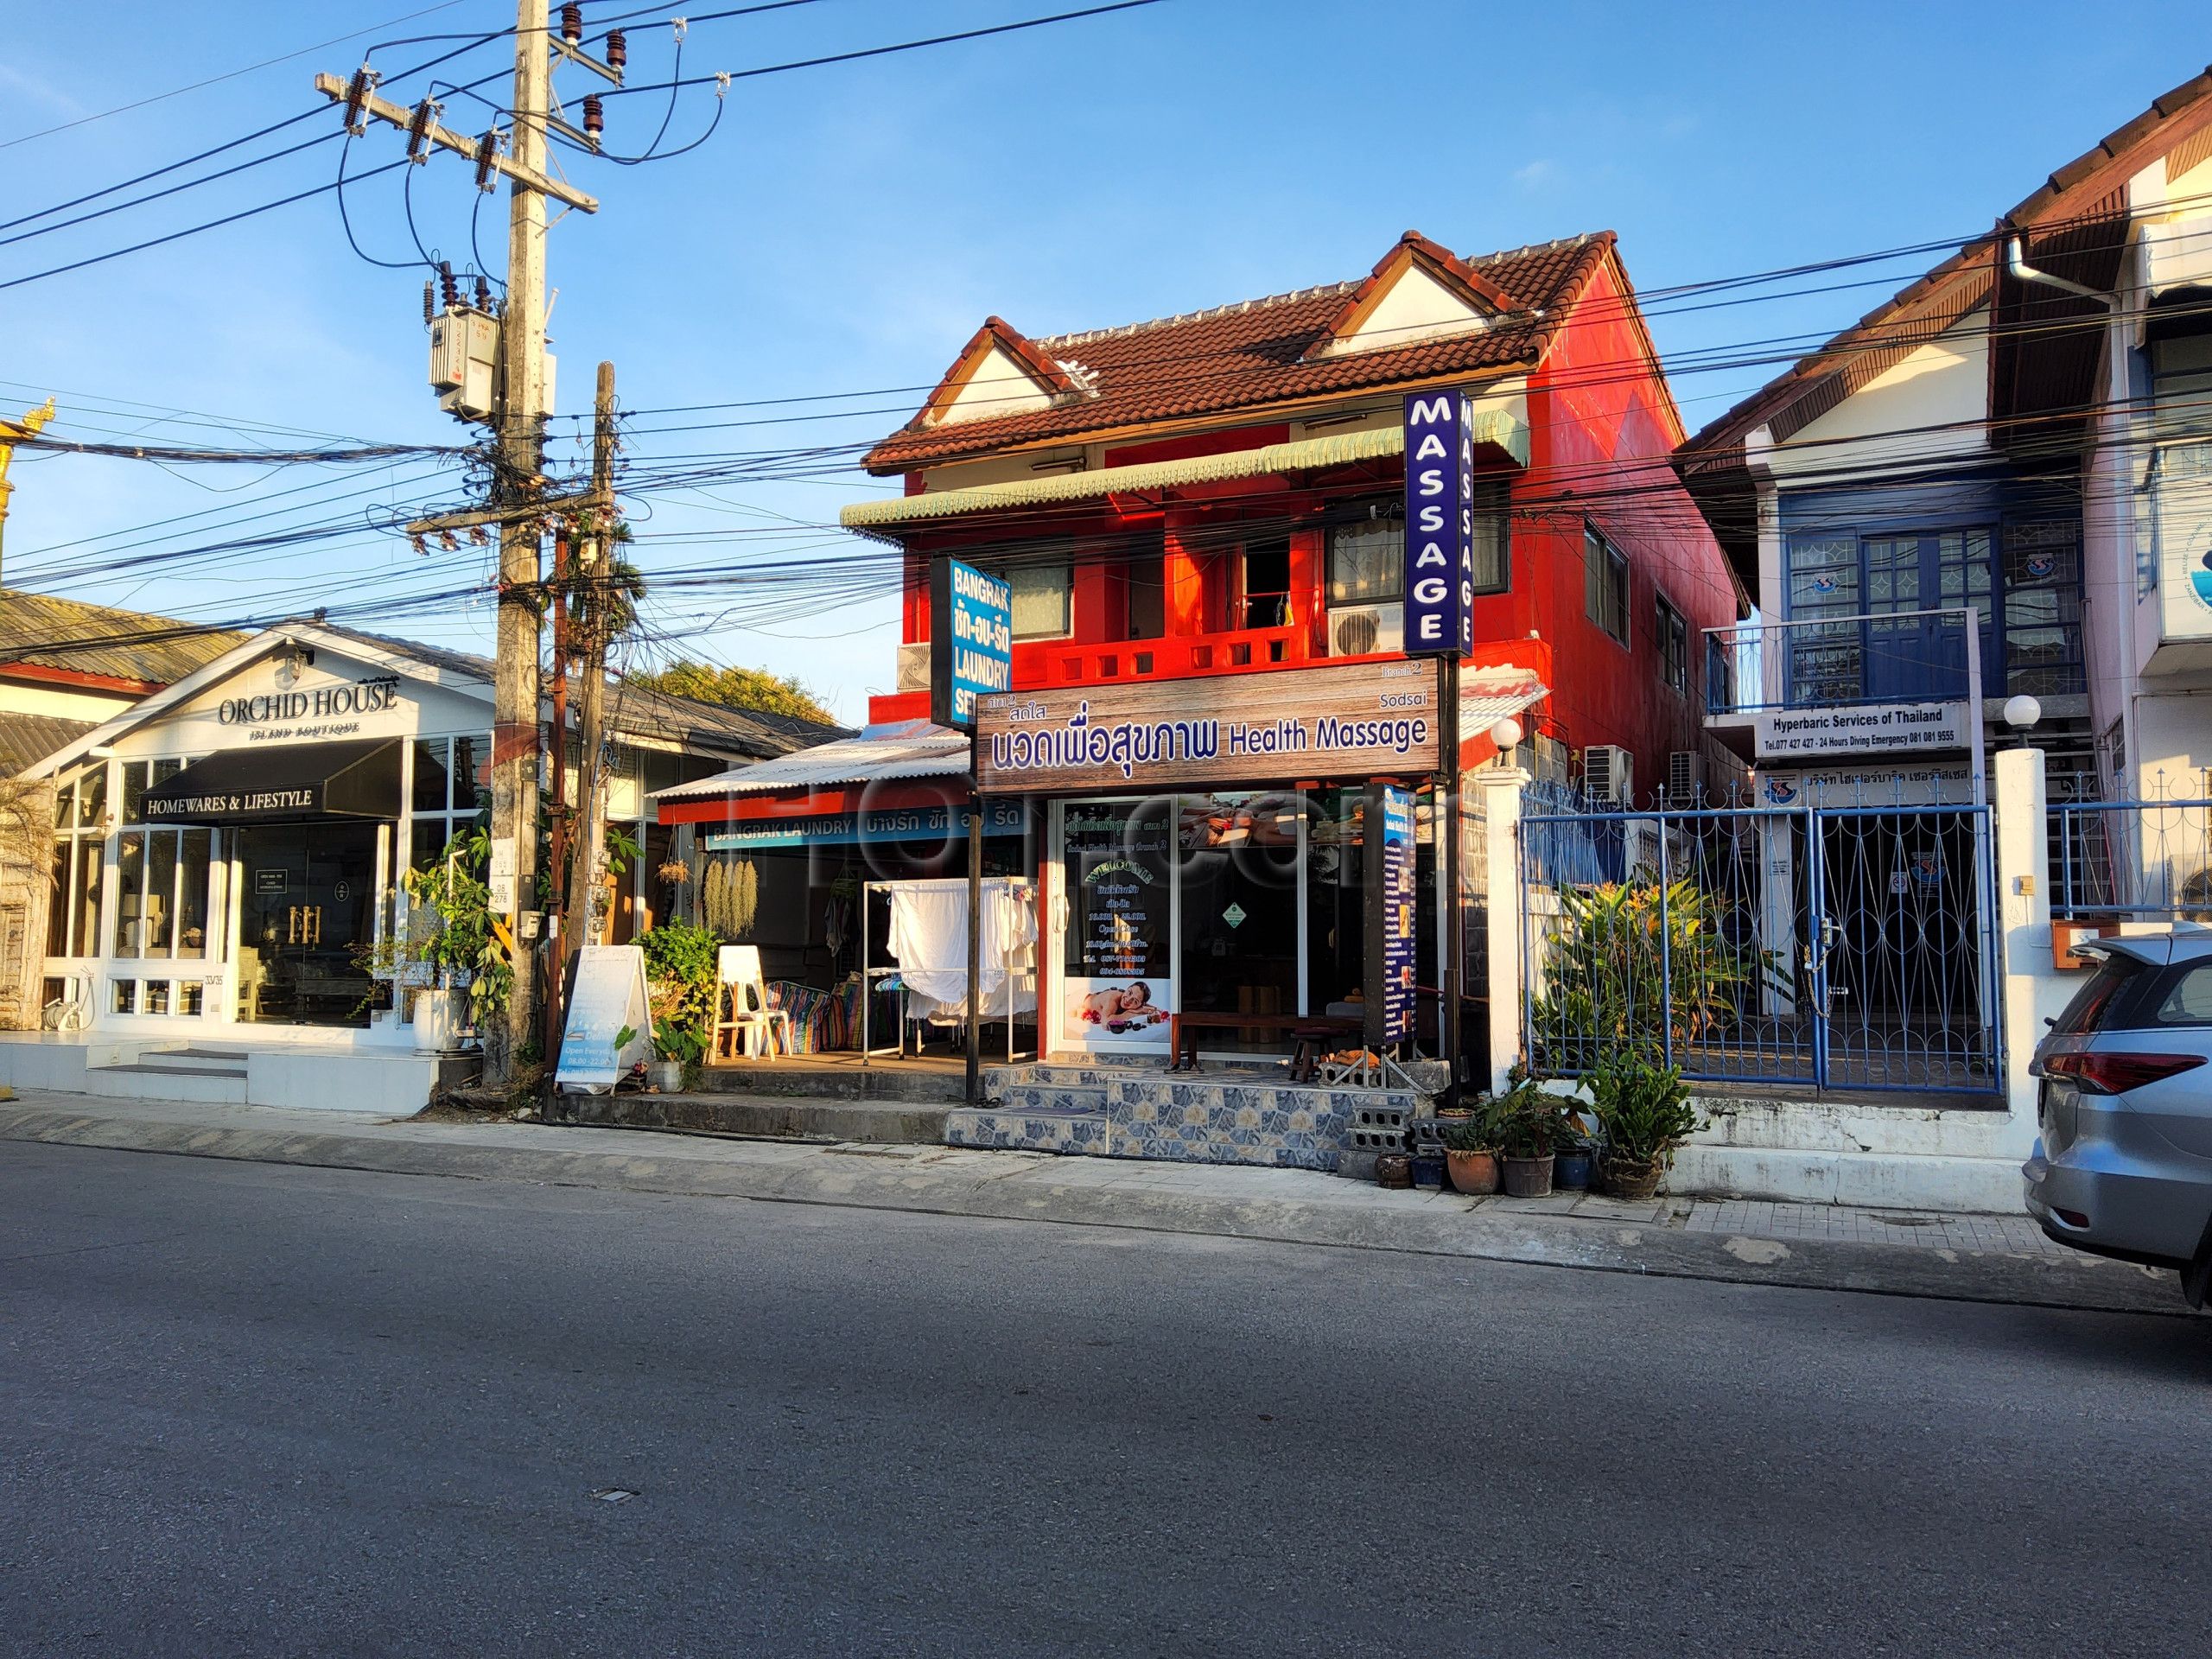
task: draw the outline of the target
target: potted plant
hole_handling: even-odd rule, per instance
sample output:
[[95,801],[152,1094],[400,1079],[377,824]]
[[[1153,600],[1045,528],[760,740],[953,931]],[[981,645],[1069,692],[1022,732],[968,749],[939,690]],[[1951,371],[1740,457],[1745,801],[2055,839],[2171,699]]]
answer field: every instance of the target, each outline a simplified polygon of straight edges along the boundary
[[1503,1187],[1508,1197],[1542,1197],[1552,1192],[1555,1155],[1565,1116],[1563,1103],[1523,1076],[1516,1084],[1503,1108],[1497,1137],[1503,1158]]
[[1630,1048],[1609,1053],[1589,1079],[1605,1145],[1603,1174],[1607,1191],[1623,1198],[1641,1199],[1653,1197],[1671,1163],[1675,1148],[1700,1127],[1677,1068],[1662,1066],[1647,1055]]
[[697,1064],[704,1053],[705,1044],[697,1032],[671,1014],[657,1020],[653,1027],[654,1062],[647,1068],[648,1086],[661,1093],[677,1092],[682,1089],[688,1068]]
[[1486,1096],[1472,1103],[1471,1109],[1457,1116],[1442,1132],[1450,1183],[1454,1190],[1467,1196],[1484,1196],[1498,1192],[1500,1178],[1497,1146],[1498,1133],[1497,1103]]
[[1586,1192],[1593,1185],[1598,1153],[1595,1130],[1585,1119],[1586,1115],[1569,1103],[1560,1115],[1554,1165],[1554,1187],[1562,1192]]

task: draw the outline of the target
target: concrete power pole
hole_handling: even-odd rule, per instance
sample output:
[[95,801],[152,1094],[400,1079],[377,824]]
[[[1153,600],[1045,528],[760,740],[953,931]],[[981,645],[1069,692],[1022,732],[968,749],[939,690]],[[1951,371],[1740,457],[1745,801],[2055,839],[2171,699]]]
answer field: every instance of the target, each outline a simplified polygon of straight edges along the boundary
[[[549,29],[550,0],[518,0],[511,137],[503,154],[497,129],[473,138],[443,126],[435,99],[410,110],[377,95],[378,76],[365,65],[350,79],[319,73],[315,87],[343,107],[348,131],[361,133],[372,118],[407,134],[409,159],[423,163],[441,149],[474,162],[480,188],[489,189],[495,173],[510,182],[510,237],[505,307],[500,317],[498,380],[489,414],[497,438],[498,467],[488,507],[434,514],[406,526],[416,537],[497,524],[501,538],[494,718],[491,887],[493,909],[510,942],[515,988],[504,1017],[485,1035],[487,1076],[495,1082],[512,1079],[516,1052],[530,1041],[537,992],[534,957],[518,923],[523,911],[535,907],[538,860],[539,602],[543,593],[540,545],[547,517],[563,507],[612,503],[588,494],[553,498],[546,494],[543,450],[550,366],[545,348],[546,198],[594,213],[597,200],[545,173],[549,124],[596,153],[596,99],[587,99],[586,130],[572,129],[550,113],[551,63],[555,55],[620,86],[623,79],[618,31],[609,33],[609,61],[601,61],[582,49],[580,24],[567,16],[559,38]],[[466,419],[484,419],[485,410],[448,404]]]
[[560,935],[562,966],[588,939],[606,831],[604,753],[604,696],[610,620],[625,598],[622,584],[613,579],[615,516],[612,508],[614,442],[615,374],[612,363],[601,362],[596,379],[593,496],[607,505],[593,508],[597,521],[578,538],[575,551],[576,567],[588,596],[575,610],[579,648],[577,701],[580,746],[577,825],[570,855],[566,907]]
[[[493,910],[505,912],[512,938],[513,989],[499,1028],[485,1033],[486,1071],[495,1082],[512,1079],[517,1052],[529,1043],[536,1004],[535,955],[520,938],[518,912],[535,906],[537,858],[541,523],[520,514],[502,519],[493,746],[492,889]],[[498,412],[499,467],[493,503],[503,508],[524,507],[542,495],[546,372],[544,328],[546,217],[543,194],[516,180],[510,189],[510,238],[501,340],[503,385]],[[519,169],[543,172],[550,90],[549,0],[518,0],[511,156]]]

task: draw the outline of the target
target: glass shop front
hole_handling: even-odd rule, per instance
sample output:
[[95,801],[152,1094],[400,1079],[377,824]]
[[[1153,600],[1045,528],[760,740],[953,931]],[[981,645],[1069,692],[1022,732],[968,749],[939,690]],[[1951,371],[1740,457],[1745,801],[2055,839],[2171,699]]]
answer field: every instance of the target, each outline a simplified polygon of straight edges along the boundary
[[[1328,1022],[1357,1045],[1387,963],[1400,992],[1422,1010],[1415,1038],[1433,1033],[1444,933],[1427,794],[1440,765],[1439,672],[1433,661],[1367,661],[1245,675],[1002,694],[979,704],[978,785],[986,796],[1019,791],[1050,810],[1046,853],[1048,1050],[1063,1052],[1162,1053],[1171,1046],[1173,1015],[1182,1014],[1185,1047],[1230,1052],[1285,1051],[1298,1021]],[[1369,817],[1383,785],[1414,824],[1410,890],[1387,909],[1395,931],[1377,936]]]
[[[1363,1019],[1369,990],[1364,784],[1059,799],[1050,809],[1048,849],[1055,902],[1048,958],[1055,963],[1052,1047],[1059,1052],[1155,1053],[1167,1051],[1171,1013],[1202,1015],[1201,1051],[1278,1052],[1292,1041],[1283,1016]],[[1425,967],[1440,932],[1428,811],[1419,812],[1417,891]]]
[[62,777],[58,788],[46,994],[64,1029],[183,1019],[252,1025],[365,1027],[394,998],[391,973],[378,973],[377,946],[393,931],[403,874],[435,864],[454,836],[474,823],[488,795],[488,734],[270,745],[202,755],[94,758]]

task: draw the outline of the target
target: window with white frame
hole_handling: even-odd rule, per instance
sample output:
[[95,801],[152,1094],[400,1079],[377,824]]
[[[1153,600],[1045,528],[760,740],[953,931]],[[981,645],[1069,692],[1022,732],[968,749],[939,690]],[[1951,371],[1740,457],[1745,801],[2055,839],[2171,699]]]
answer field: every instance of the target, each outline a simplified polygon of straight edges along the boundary
[[413,745],[410,868],[419,872],[440,863],[454,839],[469,830],[489,803],[491,785],[491,740],[487,734],[420,739]]
[[164,826],[147,822],[143,804],[146,791],[173,779],[188,763],[181,758],[124,761],[119,767],[120,824],[117,840],[111,1011],[120,1014],[200,1015],[207,1007],[204,964],[221,956],[212,902],[213,874],[219,849],[215,831],[202,826]]
[[1630,575],[1627,558],[1596,528],[1586,525],[1586,609],[1587,616],[1622,645],[1629,643]]
[[57,792],[54,859],[47,953],[51,957],[87,957],[99,955],[98,936],[105,881],[106,764],[98,761],[86,771],[61,784]]

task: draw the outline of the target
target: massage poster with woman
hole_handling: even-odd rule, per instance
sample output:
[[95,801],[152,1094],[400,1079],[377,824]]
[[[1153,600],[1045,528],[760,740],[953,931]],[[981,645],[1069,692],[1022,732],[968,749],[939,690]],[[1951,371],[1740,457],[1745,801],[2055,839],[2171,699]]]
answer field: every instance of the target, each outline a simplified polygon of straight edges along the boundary
[[1084,804],[1069,807],[1065,825],[1069,904],[1062,995],[1061,1041],[1093,1051],[1163,1049],[1168,1045],[1168,1011],[1173,1007],[1169,945],[1172,871],[1168,849],[1173,817],[1166,803]]

